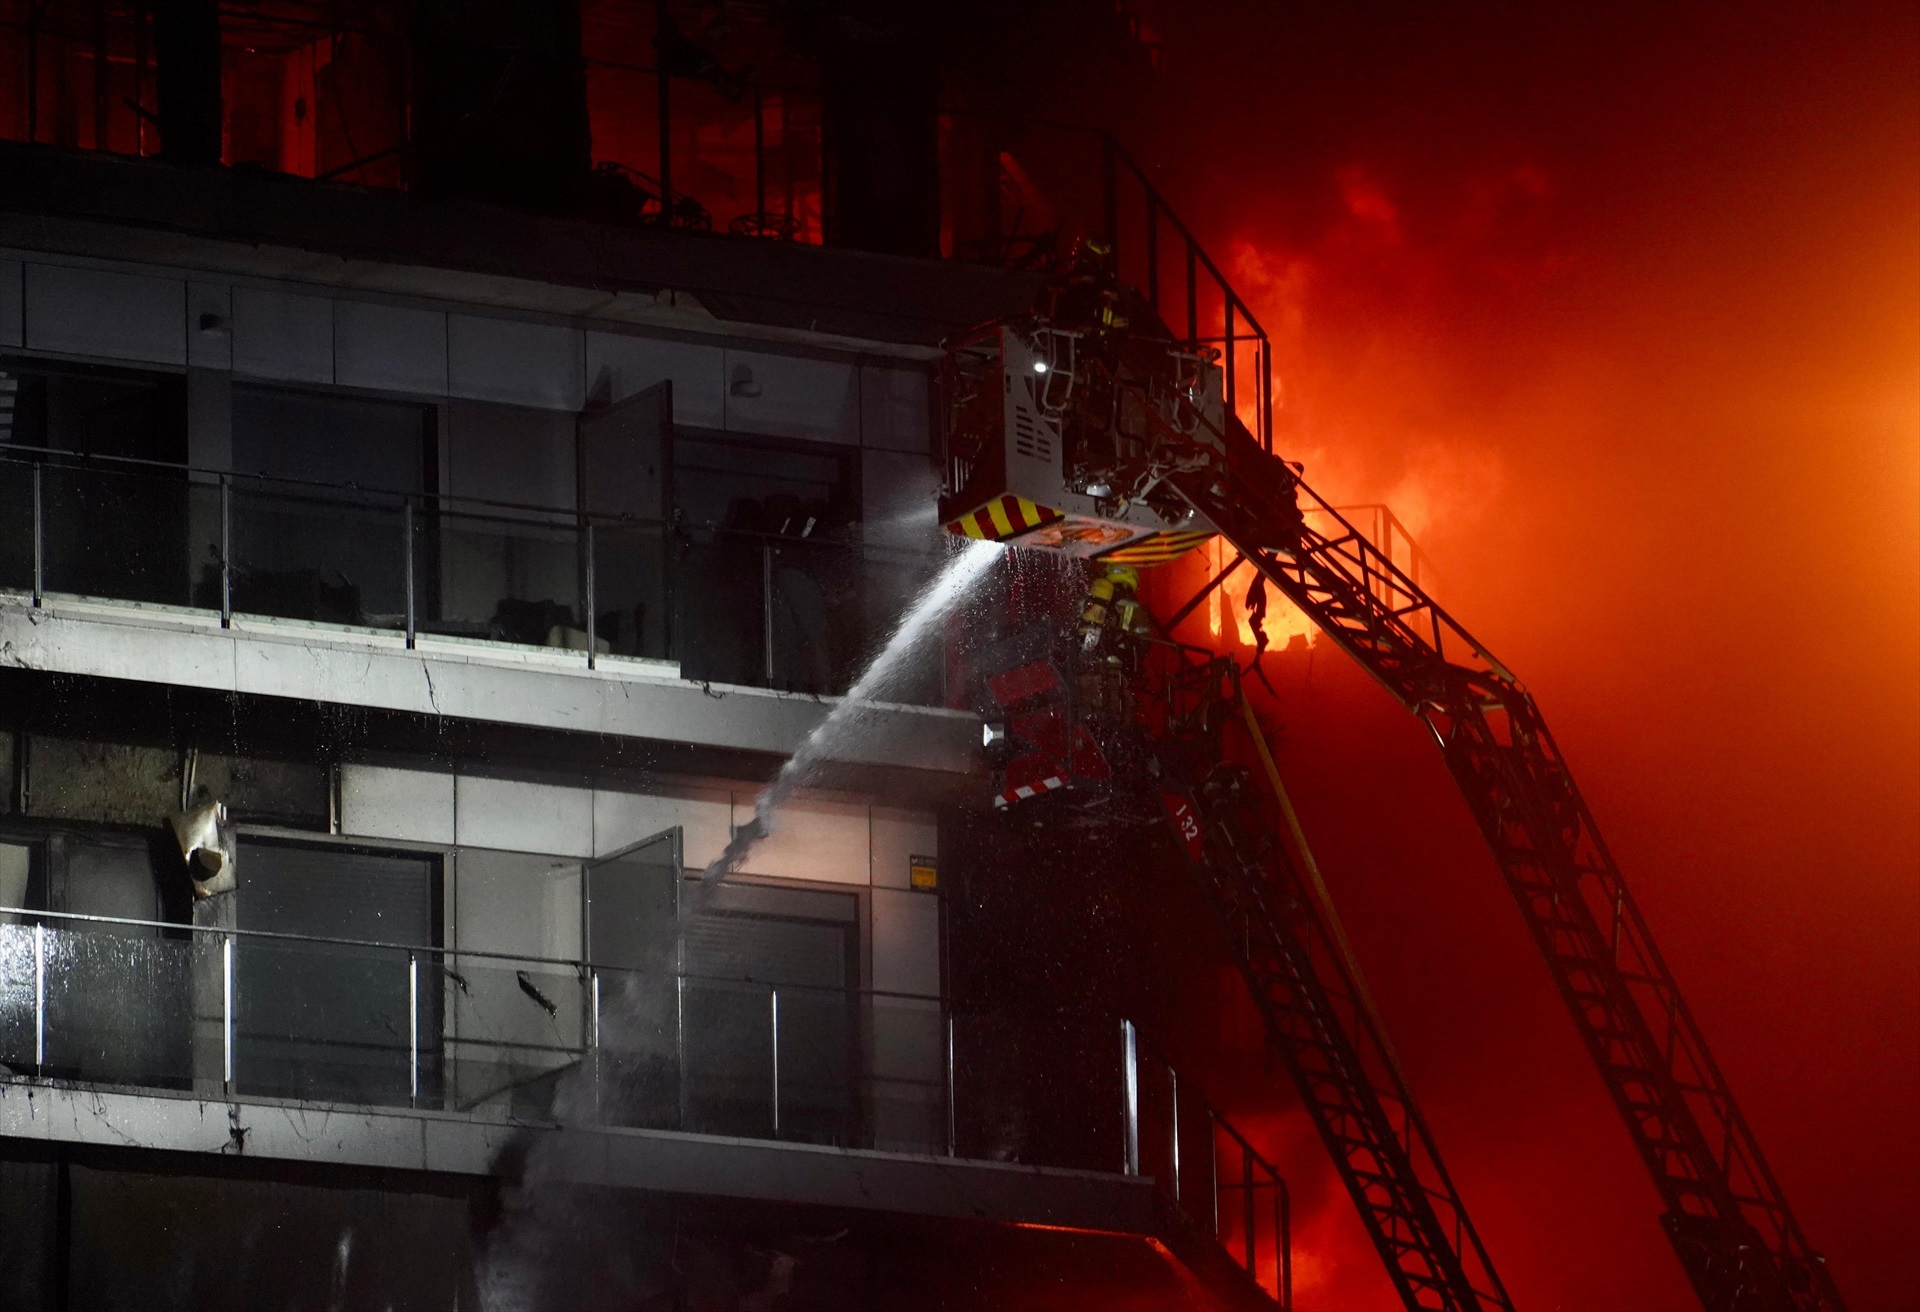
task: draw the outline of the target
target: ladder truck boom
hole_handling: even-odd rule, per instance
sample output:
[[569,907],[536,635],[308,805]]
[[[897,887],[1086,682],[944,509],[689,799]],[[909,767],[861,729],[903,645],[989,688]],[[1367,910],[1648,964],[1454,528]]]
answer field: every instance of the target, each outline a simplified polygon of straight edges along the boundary
[[[1429,727],[1662,1199],[1664,1229],[1707,1312],[1844,1312],[1833,1277],[1803,1234],[1532,697],[1517,678],[1384,553],[1255,440],[1221,401],[1219,367],[1160,329],[1137,295],[1113,280],[1096,255],[1078,257],[1034,315],[984,328],[948,349],[946,469],[941,518],[950,531],[1112,563],[1146,565],[1169,559],[1217,534],[1239,554],[1212,586],[1244,561]],[[1352,1055],[1382,1041],[1364,1007],[1344,1008],[1341,1058],[1323,1055],[1334,1029],[1321,1017],[1352,991],[1337,954],[1317,954],[1310,899],[1293,898],[1285,846],[1265,835],[1253,810],[1205,770],[1206,743],[1182,736],[1163,707],[1151,756],[1167,781],[1168,817],[1224,921],[1242,970],[1409,1308],[1508,1306],[1391,1062],[1370,1065]],[[1428,1207],[1438,1206],[1455,1232],[1435,1242]],[[1399,1108],[1393,1152],[1378,1114]]]

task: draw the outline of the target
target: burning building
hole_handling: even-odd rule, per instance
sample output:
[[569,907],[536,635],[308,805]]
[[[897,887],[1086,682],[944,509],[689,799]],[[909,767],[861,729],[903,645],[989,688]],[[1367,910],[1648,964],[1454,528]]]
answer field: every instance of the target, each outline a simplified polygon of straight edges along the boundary
[[[1421,590],[1416,570],[1312,495],[1274,451],[1268,338],[1169,201],[1113,140],[1010,114],[928,19],[882,4],[55,3],[5,7],[0,53],[17,93],[0,108],[0,745],[0,1057],[8,1306],[709,1308],[1292,1306],[1288,1184],[1191,1069],[1165,982],[1237,970],[1407,1307],[1510,1307],[1366,996],[1233,660],[1175,635],[1239,567],[1347,650],[1436,732],[1656,1177],[1676,1251],[1710,1308],[1838,1308],[1523,688]],[[1075,20],[1118,70],[1152,62],[1152,35],[1130,6],[1086,6]],[[1141,584],[1140,569],[1209,563],[1187,599]]]

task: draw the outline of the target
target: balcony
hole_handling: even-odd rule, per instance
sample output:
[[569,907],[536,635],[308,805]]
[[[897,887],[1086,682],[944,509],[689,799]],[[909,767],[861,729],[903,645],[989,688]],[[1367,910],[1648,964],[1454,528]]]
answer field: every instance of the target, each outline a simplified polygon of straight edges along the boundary
[[[689,531],[679,526],[561,509],[426,494],[373,491],[103,457],[77,458],[13,447],[0,453],[0,589],[209,613],[226,625],[236,617],[275,619],[417,643],[423,637],[574,653],[589,670],[610,658],[674,664],[687,679],[818,695],[844,693],[870,651],[944,560],[939,555],[865,543],[725,530]],[[939,706],[943,692],[925,680],[893,700]]]
[[[23,603],[7,633],[22,664],[62,672],[149,680],[640,737],[788,755],[824,713],[819,699],[841,694],[943,557],[869,542],[686,528],[572,510],[309,484],[105,457],[82,458],[12,447],[0,453],[0,590]],[[870,763],[940,772],[973,770],[973,717],[947,709],[939,664],[930,660],[888,692],[880,718],[914,723],[915,733],[864,735]]]
[[938,999],[615,968],[595,963],[45,912],[10,912],[0,942],[0,1132],[18,1136],[478,1174],[497,1172],[510,1143],[552,1142],[561,1178],[770,1200],[853,1206],[1160,1237],[1189,1265],[1230,1262],[1278,1306],[1291,1306],[1290,1220],[1285,1182],[1234,1127],[1147,1049],[1130,1023],[1103,1038],[1022,1019],[957,1012]]

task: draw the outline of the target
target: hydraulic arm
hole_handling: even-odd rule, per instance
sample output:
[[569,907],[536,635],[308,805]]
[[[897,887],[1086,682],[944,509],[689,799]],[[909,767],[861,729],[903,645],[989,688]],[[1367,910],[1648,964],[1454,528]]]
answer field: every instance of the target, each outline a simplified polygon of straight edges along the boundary
[[1325,909],[1302,875],[1305,851],[1292,852],[1257,796],[1253,770],[1229,759],[1223,737],[1237,733],[1265,760],[1265,739],[1240,699],[1233,662],[1220,660],[1191,671],[1164,692],[1172,712],[1151,756],[1158,797],[1180,847],[1222,924],[1230,953],[1248,983],[1277,1053],[1292,1077],[1407,1308],[1443,1312],[1510,1312],[1512,1307],[1403,1080]]
[[[1428,725],[1486,840],[1665,1205],[1663,1225],[1708,1312],[1835,1312],[1844,1305],[1826,1268],[1798,1225],[1533,700],[1519,682],[1387,557],[1229,420],[1226,457],[1205,476],[1175,473],[1169,481],[1259,572]],[[1300,516],[1295,497],[1304,495],[1318,514]]]
[[[1380,550],[1255,441],[1222,401],[1219,369],[1200,346],[1175,340],[1090,247],[1069,264],[1035,315],[991,326],[950,348],[946,378],[948,425],[942,519],[952,532],[1116,564],[1156,564],[1217,533],[1272,585],[1430,728],[1664,1202],[1664,1227],[1707,1312],[1842,1312],[1844,1304],[1824,1263],[1802,1233],[1532,698],[1516,678]],[[1221,756],[1170,717],[1153,737],[1166,808],[1229,930],[1233,948],[1409,1308],[1507,1305],[1478,1244],[1339,954],[1327,954],[1325,935],[1281,844],[1253,824],[1242,785],[1208,767]],[[1062,785],[1062,775],[1042,762],[1022,796]]]

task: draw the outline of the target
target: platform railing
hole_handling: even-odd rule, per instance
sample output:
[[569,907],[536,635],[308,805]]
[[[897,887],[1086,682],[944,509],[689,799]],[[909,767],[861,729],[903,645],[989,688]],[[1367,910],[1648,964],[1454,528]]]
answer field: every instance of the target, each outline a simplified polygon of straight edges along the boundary
[[[114,457],[90,457],[14,446],[0,448],[0,589],[29,594],[36,606],[57,595],[211,612],[227,627],[239,616],[278,619],[393,637],[414,648],[424,639],[484,642],[571,652],[590,670],[615,657],[674,661],[685,678],[827,695],[845,692],[869,653],[943,561],[935,538],[924,551],[840,537],[793,536],[579,513],[576,509],[314,483]],[[941,688],[925,680],[894,699],[940,705]]]
[[1151,1175],[1180,1214],[1211,1236],[1282,1309],[1292,1312],[1291,1199],[1285,1179],[1226,1116],[1211,1107],[1191,1080],[1183,1085],[1177,1068],[1154,1052],[1131,1022],[1121,1022],[1124,1171],[1131,1175]]
[[956,1154],[953,1128],[967,1113],[953,1105],[954,1062],[974,1059],[958,1045],[951,1010],[937,997],[624,969],[591,962],[17,909],[0,918],[0,1061],[15,1077],[199,1094],[437,1110],[481,1118],[641,1127],[944,1156]]

